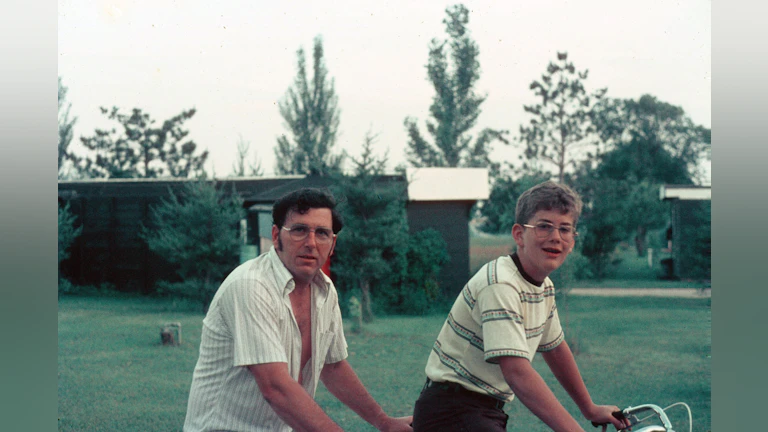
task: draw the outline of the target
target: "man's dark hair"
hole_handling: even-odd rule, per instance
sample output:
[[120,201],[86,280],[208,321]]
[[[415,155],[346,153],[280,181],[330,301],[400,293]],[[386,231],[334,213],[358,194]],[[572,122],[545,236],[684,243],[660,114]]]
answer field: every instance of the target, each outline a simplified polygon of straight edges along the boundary
[[284,195],[275,202],[272,213],[273,219],[273,224],[282,229],[289,212],[294,211],[300,214],[306,214],[310,209],[327,208],[331,210],[332,216],[332,229],[334,233],[338,233],[343,227],[343,221],[336,209],[336,202],[332,194],[326,190],[315,188],[302,188]]

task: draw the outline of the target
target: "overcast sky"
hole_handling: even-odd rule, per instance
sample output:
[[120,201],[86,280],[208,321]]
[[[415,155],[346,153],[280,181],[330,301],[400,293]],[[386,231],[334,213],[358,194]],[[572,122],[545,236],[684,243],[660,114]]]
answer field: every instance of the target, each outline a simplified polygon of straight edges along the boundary
[[[276,138],[286,131],[277,106],[296,76],[296,51],[302,46],[310,54],[315,35],[323,38],[327,69],[335,84],[341,110],[340,133],[336,148],[357,157],[367,130],[378,135],[377,148],[389,150],[389,169],[405,161],[406,134],[402,122],[407,115],[416,117],[422,130],[434,92],[425,75],[430,39],[447,37],[442,23],[449,1],[306,1],[114,0],[78,1],[58,0],[58,72],[69,91],[67,97],[77,118],[75,141],[99,127],[115,127],[100,112],[98,107],[141,108],[159,122],[194,106],[198,113],[185,124],[196,144],[211,151],[207,168],[221,178],[231,172],[240,135],[252,144],[267,175],[273,173]],[[480,47],[481,77],[475,89],[488,95],[474,133],[485,127],[509,129],[515,137],[520,125],[528,120],[521,106],[535,102],[529,83],[540,76],[559,51],[566,51],[578,70],[589,69],[588,90],[607,86],[609,97],[636,98],[647,92],[665,102],[681,106],[694,122],[711,128],[711,4],[710,0],[640,1],[579,0],[495,1],[464,1],[470,11],[469,32]],[[520,148],[497,144],[493,156],[500,160],[516,161]]]

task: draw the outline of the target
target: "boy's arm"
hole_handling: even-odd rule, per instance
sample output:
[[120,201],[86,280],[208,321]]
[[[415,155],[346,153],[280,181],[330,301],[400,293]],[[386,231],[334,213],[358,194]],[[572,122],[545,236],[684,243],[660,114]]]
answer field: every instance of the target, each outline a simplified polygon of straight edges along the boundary
[[581,412],[588,420],[598,423],[611,423],[618,429],[629,425],[621,420],[614,418],[611,414],[620,410],[617,406],[601,405],[594,404],[583,381],[572,353],[567,343],[564,341],[555,348],[549,351],[543,352],[542,356],[558,381],[574,401],[579,408]]
[[365,388],[346,359],[338,362],[326,364],[323,368],[320,378],[330,393],[369,423],[381,431],[401,432],[411,432],[412,416],[396,418],[388,416]]
[[552,392],[543,379],[536,371],[527,358],[510,356],[499,357],[499,363],[506,382],[508,383],[518,399],[535,415],[555,431],[583,431],[583,429],[565,409]]

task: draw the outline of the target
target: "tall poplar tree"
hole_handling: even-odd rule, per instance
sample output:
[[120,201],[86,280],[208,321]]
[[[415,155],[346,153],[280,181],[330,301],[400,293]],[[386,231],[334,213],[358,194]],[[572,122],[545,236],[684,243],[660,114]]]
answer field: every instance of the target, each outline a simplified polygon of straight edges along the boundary
[[474,127],[481,112],[480,107],[488,95],[478,95],[473,88],[480,76],[480,65],[478,61],[479,48],[470,36],[467,26],[469,22],[469,10],[463,5],[459,4],[446,9],[447,16],[443,21],[450,39],[441,41],[435,38],[430,43],[427,68],[428,78],[435,90],[435,94],[430,109],[431,120],[426,121],[427,132],[433,137],[434,144],[430,143],[422,136],[415,119],[407,116],[404,123],[408,136],[406,155],[409,164],[418,167],[491,167],[493,171],[498,169],[498,164],[490,161],[489,154],[493,141],[497,140],[508,143],[505,137],[507,131],[484,128],[478,135],[474,142],[469,130]]
[[322,40],[319,36],[314,39],[313,60],[313,76],[311,80],[307,77],[305,52],[301,47],[297,52],[297,73],[293,87],[289,88],[284,99],[279,102],[279,109],[291,136],[285,135],[278,137],[275,149],[276,161],[276,173],[283,174],[329,175],[341,171],[344,154],[331,154],[335,144],[339,123],[338,99],[334,87],[334,80],[328,78],[328,72],[325,65]]

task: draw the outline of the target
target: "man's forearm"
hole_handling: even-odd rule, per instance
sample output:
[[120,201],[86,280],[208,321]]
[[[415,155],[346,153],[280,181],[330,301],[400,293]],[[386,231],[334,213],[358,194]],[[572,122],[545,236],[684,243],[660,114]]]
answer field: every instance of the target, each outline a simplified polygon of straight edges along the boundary
[[297,382],[289,378],[285,380],[282,374],[257,374],[250,365],[251,371],[255,376],[261,392],[270,406],[283,421],[296,431],[303,432],[321,432],[330,431],[339,432],[343,430],[335,423]]
[[543,379],[533,368],[528,360],[523,358],[503,357],[500,362],[505,379],[512,389],[518,399],[535,415],[555,431],[583,431],[583,429],[557,399]]
[[321,380],[330,393],[366,421],[378,429],[381,429],[381,423],[389,418],[380,406],[365,388],[347,361],[344,360],[337,363],[325,365],[321,375]]

